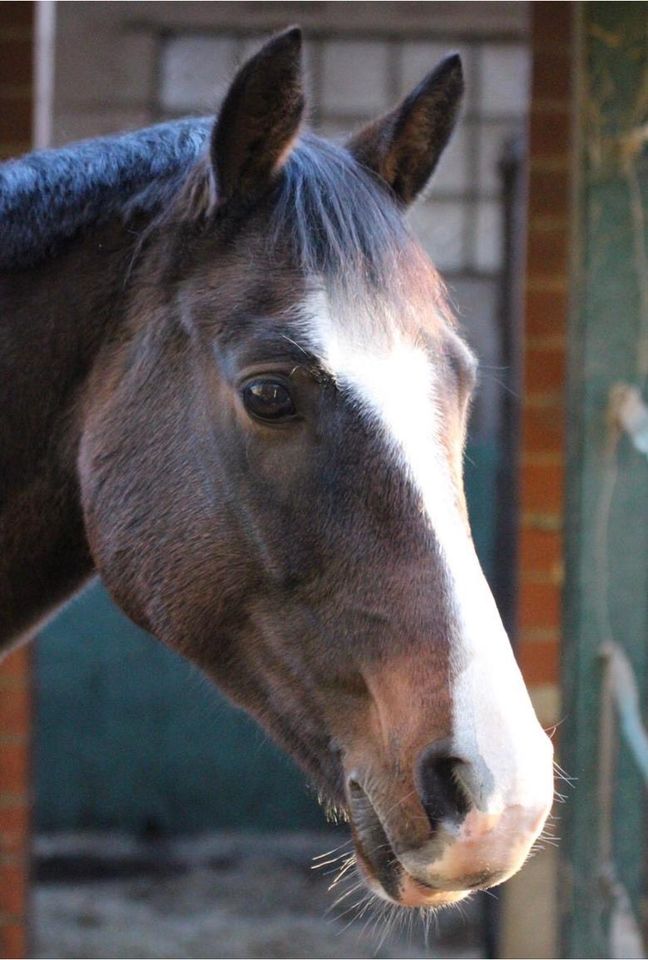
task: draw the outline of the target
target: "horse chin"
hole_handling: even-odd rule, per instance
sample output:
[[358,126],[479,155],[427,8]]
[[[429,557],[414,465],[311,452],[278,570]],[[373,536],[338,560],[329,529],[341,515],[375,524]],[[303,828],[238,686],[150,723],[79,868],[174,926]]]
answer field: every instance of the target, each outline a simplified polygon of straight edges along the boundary
[[401,864],[387,839],[381,849],[371,854],[354,829],[354,842],[359,873],[370,891],[381,900],[405,909],[427,909],[434,910],[454,905],[470,894],[471,890],[435,890],[410,875]]
[[404,867],[395,851],[367,794],[357,783],[350,782],[349,789],[351,798],[352,816],[351,822],[357,862],[361,876],[371,892],[384,901],[405,908],[420,908],[437,909],[452,905],[465,898],[472,891],[437,889],[412,876]]

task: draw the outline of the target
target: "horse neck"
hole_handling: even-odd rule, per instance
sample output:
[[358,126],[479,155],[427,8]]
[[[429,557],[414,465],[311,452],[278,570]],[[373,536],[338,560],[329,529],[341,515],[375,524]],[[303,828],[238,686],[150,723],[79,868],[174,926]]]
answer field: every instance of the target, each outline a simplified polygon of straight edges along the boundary
[[34,627],[35,623],[76,590],[94,570],[84,531],[76,464],[80,427],[79,411],[89,377],[105,339],[114,335],[124,319],[124,281],[132,259],[134,232],[119,225],[109,225],[69,244],[65,251],[29,270],[0,275],[0,336],[4,345],[0,353],[0,599],[0,649]]

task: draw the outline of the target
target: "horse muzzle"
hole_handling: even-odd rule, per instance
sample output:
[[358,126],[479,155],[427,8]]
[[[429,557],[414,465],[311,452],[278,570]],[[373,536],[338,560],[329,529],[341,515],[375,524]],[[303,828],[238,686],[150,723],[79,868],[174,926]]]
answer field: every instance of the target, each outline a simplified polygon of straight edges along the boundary
[[539,761],[545,765],[545,776],[533,780],[540,788],[531,792],[526,788],[510,791],[511,799],[508,803],[492,784],[489,791],[465,762],[449,754],[446,741],[426,749],[418,759],[414,776],[408,784],[404,778],[355,769],[347,778],[347,795],[359,868],[369,888],[381,898],[405,907],[440,907],[457,902],[473,891],[492,887],[506,880],[523,865],[549,814],[553,790],[550,742],[538,741]]

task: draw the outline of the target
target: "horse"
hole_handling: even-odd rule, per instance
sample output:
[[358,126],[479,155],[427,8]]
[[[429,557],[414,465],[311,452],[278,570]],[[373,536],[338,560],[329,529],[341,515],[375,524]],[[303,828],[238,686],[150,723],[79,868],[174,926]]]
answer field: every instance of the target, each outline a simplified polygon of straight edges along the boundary
[[302,129],[305,106],[298,27],[271,38],[236,74],[216,118],[189,118],[23,157],[0,167],[1,281],[0,641],[4,650],[23,639],[95,573],[130,619],[194,663],[299,762],[330,806],[349,819],[359,874],[372,895],[405,908],[445,906],[505,880],[519,869],[545,824],[553,799],[552,747],[536,716],[472,543],[462,480],[463,447],[478,363],[458,332],[441,278],[407,227],[406,210],[425,187],[453,131],[464,90],[460,57],[448,55],[397,107],[337,145]]

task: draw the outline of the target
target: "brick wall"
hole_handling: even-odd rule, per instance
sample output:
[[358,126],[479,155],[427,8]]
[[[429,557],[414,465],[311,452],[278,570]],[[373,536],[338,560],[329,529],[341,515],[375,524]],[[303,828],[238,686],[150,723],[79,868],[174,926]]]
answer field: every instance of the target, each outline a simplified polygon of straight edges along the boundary
[[29,833],[30,811],[29,803],[30,773],[29,740],[31,699],[29,686],[30,664],[29,648],[20,648],[0,665],[0,956],[7,958],[18,958],[26,956],[29,861],[30,838]]
[[[29,743],[31,699],[30,694],[30,654],[28,648],[20,648],[0,664],[0,956],[7,958],[20,958],[27,955],[27,935],[26,910],[28,895],[29,850],[29,788],[30,782]],[[0,160],[30,149],[32,136],[33,24],[34,4],[30,2],[6,2],[0,4]]]
[[565,407],[564,402],[566,331],[567,321],[570,135],[571,37],[573,5],[566,2],[538,2],[532,5],[532,37],[533,55],[530,136],[527,271],[525,291],[525,339],[523,413],[522,418],[519,610],[519,656],[529,686],[557,688],[561,617]]
[[[560,1],[532,3],[532,66],[529,141],[526,273],[524,291],[524,382],[522,417],[517,651],[541,723],[548,729],[560,720],[559,670],[563,568],[563,502],[565,459],[565,373],[569,270],[568,242],[570,215],[570,154],[572,46],[572,18],[578,5]],[[544,958],[557,956],[557,850],[550,844],[503,887],[500,958]]]

